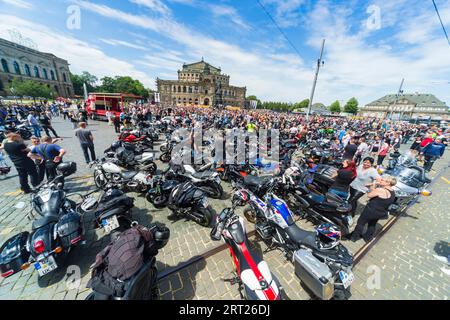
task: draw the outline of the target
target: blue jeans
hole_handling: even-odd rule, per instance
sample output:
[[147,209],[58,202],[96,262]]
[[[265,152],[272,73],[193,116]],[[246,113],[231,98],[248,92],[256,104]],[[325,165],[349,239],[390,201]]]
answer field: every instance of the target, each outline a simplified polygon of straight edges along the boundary
[[41,129],[39,125],[32,125],[32,127],[34,131],[34,135],[39,138],[41,137]]
[[338,196],[344,200],[347,200],[349,195],[348,196],[348,192],[346,192],[334,189],[329,189],[329,192],[334,194]]

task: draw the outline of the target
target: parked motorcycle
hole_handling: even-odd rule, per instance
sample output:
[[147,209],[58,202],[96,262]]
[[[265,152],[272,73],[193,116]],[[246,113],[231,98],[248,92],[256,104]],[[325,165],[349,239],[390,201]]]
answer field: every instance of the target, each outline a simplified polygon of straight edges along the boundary
[[6,241],[0,249],[0,268],[2,277],[8,277],[33,265],[38,272],[39,278],[57,269],[63,262],[72,249],[83,240],[83,228],[82,215],[76,211],[76,204],[67,198],[61,182],[62,178],[73,173],[76,167],[68,163],[63,163],[58,166],[58,171],[62,173],[56,177],[52,182],[45,184],[38,188],[33,195],[31,201],[32,207],[41,217],[33,221],[31,232],[23,232]]
[[210,234],[212,240],[218,241],[222,238],[226,244],[230,252],[233,262],[235,270],[235,277],[222,280],[233,284],[237,284],[241,298],[248,300],[281,300],[281,287],[279,281],[271,272],[267,263],[258,257],[250,247],[243,218],[235,214],[235,210],[236,204],[233,203],[233,207],[224,209],[217,218],[217,223]]
[[191,182],[187,181],[179,185],[173,189],[169,197],[168,204],[169,209],[172,211],[173,215],[180,217],[184,217],[206,227],[210,226],[214,216],[214,212],[208,202],[205,192],[196,186]]
[[170,180],[177,180],[181,182],[190,181],[197,187],[204,191],[209,197],[216,199],[221,199],[224,193],[223,188],[221,185],[221,180],[218,173],[212,170],[196,171],[194,167],[190,165],[181,165],[171,164],[170,168],[165,174],[166,178]]
[[129,171],[124,170],[111,160],[103,158],[90,163],[90,167],[95,165],[94,172],[94,182],[98,188],[103,189],[109,183],[113,183],[120,186],[123,189],[127,191],[138,192],[138,193],[147,192],[152,183],[152,175],[145,172]]
[[318,298],[326,300],[333,298],[344,299],[350,297],[350,286],[354,278],[351,270],[353,262],[352,254],[339,242],[341,234],[337,227],[330,224],[322,224],[313,232],[306,231],[298,227],[294,220],[293,214],[284,201],[269,191],[264,197],[264,201],[257,197],[248,190],[240,189],[234,195],[234,201],[243,204],[249,203],[255,217],[255,228],[258,235],[268,246],[268,250],[279,249],[283,252],[288,260],[294,263],[297,275],[300,279]]
[[155,156],[155,152],[144,152],[144,149],[137,146],[129,143],[125,143],[117,141],[112,144],[111,147],[105,150],[106,159],[113,159],[117,160],[117,164],[125,168],[132,170],[147,172],[151,174],[155,173],[157,169],[157,166],[154,161]]
[[[152,252],[143,252],[143,263],[138,272],[130,278],[124,281],[114,280],[118,282],[113,284],[112,286],[121,288],[114,293],[109,287],[99,286],[111,292],[109,293],[94,291],[87,296],[85,300],[156,300],[158,296],[157,281],[157,275],[158,271],[156,265],[156,258],[158,251],[164,247],[168,242],[170,237],[170,230],[162,224],[158,223],[153,223],[148,228],[152,236],[153,248]],[[122,291],[121,295],[117,294],[117,291]]]

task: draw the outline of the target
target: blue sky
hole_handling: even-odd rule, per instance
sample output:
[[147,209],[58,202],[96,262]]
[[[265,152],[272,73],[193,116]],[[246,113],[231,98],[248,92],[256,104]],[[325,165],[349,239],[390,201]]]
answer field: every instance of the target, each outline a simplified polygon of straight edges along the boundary
[[[397,91],[401,78],[405,78],[404,92],[430,92],[450,105],[450,46],[445,39],[431,0],[351,0],[347,1],[317,0],[260,0],[298,50],[299,54],[291,47],[267,16],[256,0],[118,0],[0,0],[0,37],[10,40],[10,30],[19,30],[23,37],[31,38],[41,51],[50,52],[68,60],[74,73],[86,70],[98,76],[129,75],[139,79],[148,87],[155,88],[155,78],[175,79],[181,64],[198,61],[203,57],[207,62],[222,68],[223,72],[230,75],[232,84],[247,87],[247,93],[257,95],[260,99],[295,102],[309,97],[316,62],[322,38],[326,39],[324,58],[325,64],[319,76],[315,101],[329,104],[335,100],[345,101],[354,96],[363,104]],[[446,27],[450,33],[450,0],[436,0]],[[69,28],[66,21],[73,22],[69,13],[74,8],[80,9],[80,28]]]

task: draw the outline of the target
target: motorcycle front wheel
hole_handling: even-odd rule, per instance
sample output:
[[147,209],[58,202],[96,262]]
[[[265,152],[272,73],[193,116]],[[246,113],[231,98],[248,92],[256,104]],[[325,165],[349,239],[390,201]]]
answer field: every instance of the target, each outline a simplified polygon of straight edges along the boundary
[[166,163],[170,162],[171,161],[171,157],[170,153],[166,152],[162,154],[161,154],[160,158],[159,158],[161,162]]
[[250,207],[252,206],[247,205],[244,209],[244,215],[248,222],[255,224],[256,222],[256,212]]
[[94,173],[94,181],[97,188],[102,189],[106,186],[107,182],[106,178],[102,171],[99,170],[95,170]]
[[196,221],[198,224],[204,227],[210,227],[214,217],[214,212],[210,206],[206,207],[208,208],[198,208],[198,209],[197,213],[201,215],[201,221]]

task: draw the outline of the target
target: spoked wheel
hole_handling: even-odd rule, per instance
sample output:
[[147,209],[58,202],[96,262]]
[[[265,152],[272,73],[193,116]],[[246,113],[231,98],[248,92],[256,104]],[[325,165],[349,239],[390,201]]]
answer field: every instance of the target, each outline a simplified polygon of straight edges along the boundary
[[256,222],[256,213],[250,206],[246,206],[244,209],[244,215],[248,222],[255,224]]

